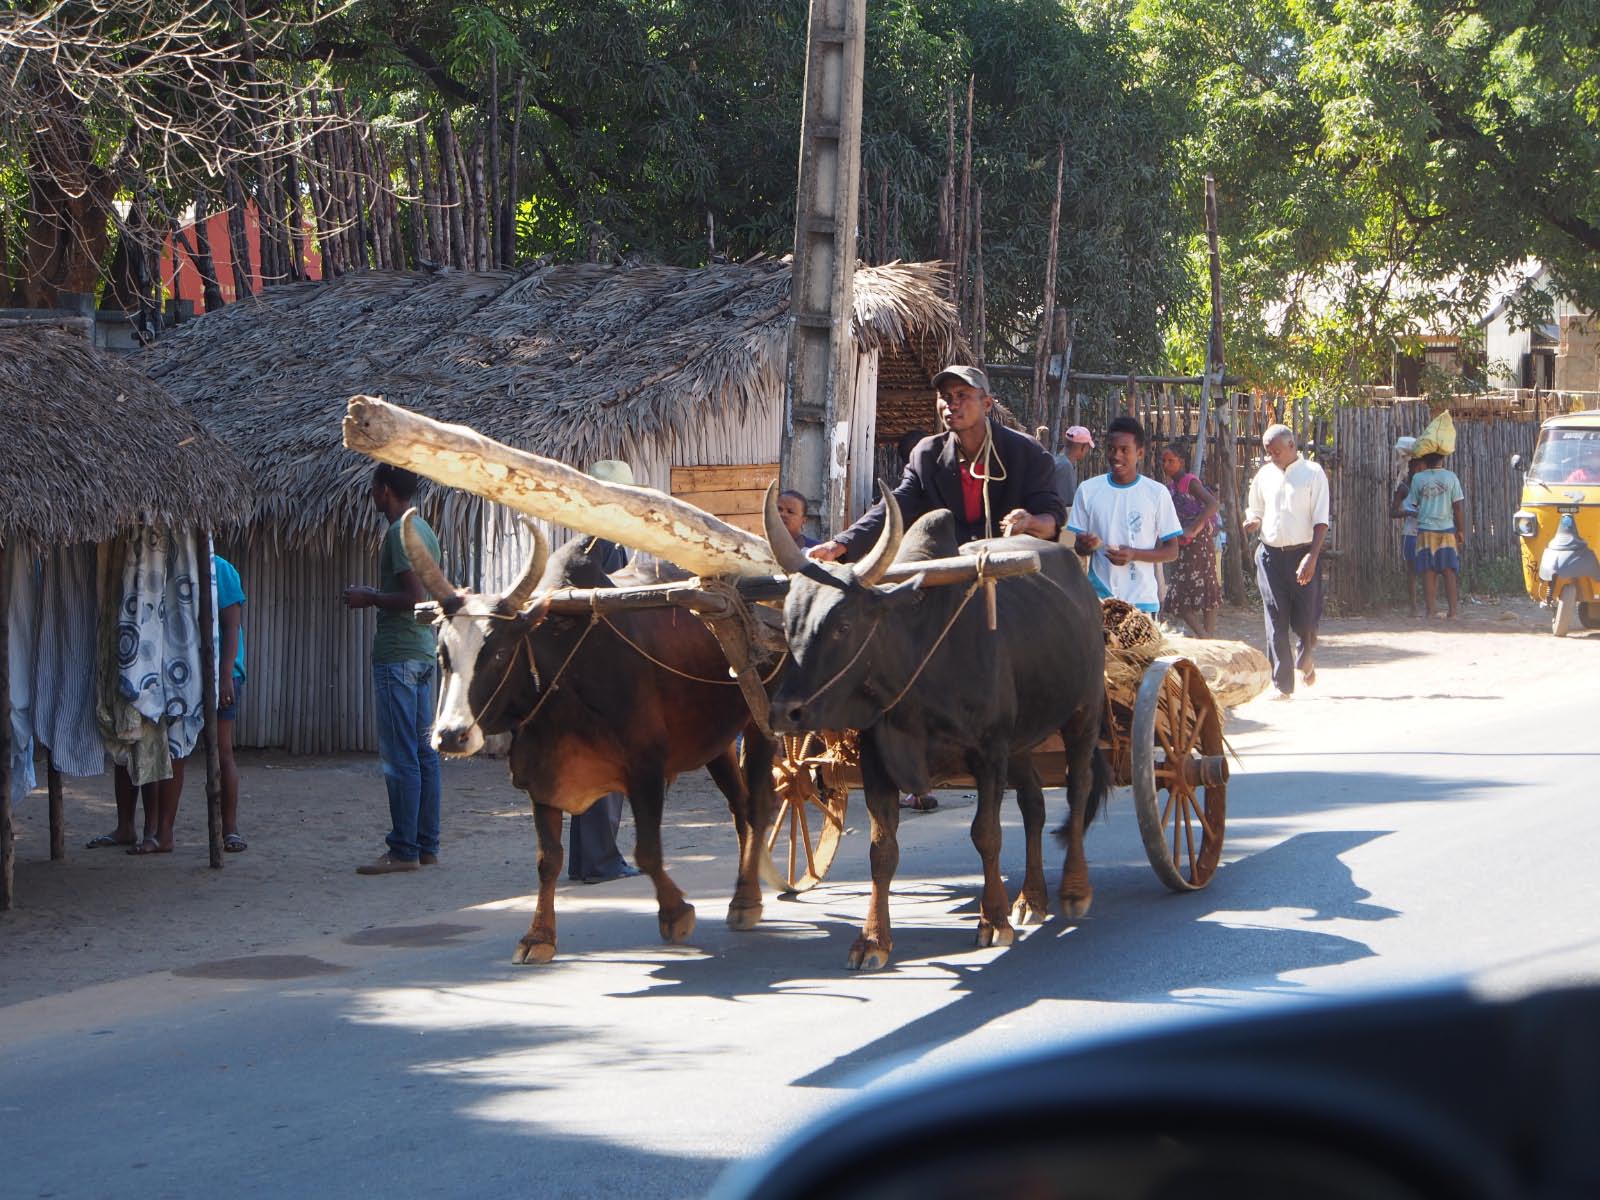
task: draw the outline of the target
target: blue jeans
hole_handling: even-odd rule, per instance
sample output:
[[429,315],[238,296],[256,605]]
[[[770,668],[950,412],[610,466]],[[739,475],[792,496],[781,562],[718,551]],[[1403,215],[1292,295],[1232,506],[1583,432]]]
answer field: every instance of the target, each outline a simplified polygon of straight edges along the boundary
[[373,664],[378,739],[393,826],[386,840],[393,858],[416,861],[421,853],[438,853],[441,798],[439,756],[430,743],[434,710],[434,666],[433,662],[410,661]]

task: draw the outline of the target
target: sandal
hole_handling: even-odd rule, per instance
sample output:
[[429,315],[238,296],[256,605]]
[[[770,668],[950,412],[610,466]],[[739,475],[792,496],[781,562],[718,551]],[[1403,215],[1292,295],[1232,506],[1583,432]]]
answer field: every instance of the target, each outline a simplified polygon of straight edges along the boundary
[[155,837],[148,837],[134,845],[126,851],[127,854],[137,856],[170,853],[172,848],[163,848]]
[[114,847],[125,847],[134,846],[136,842],[129,840],[121,840],[109,833],[95,836],[84,845],[86,849]]
[[902,809],[920,812],[927,812],[935,810],[938,806],[937,798],[930,794],[920,795],[908,794],[900,798],[899,805]]
[[238,833],[232,833],[224,835],[224,851],[229,852],[241,852],[249,848],[247,843]]

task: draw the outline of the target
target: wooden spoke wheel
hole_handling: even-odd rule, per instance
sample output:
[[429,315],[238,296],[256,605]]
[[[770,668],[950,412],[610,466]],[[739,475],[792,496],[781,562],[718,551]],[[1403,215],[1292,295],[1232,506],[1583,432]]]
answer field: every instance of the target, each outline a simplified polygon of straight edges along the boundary
[[766,836],[766,849],[772,872],[769,882],[787,892],[804,892],[819,883],[830,869],[843,833],[850,789],[843,782],[847,754],[853,751],[853,743],[820,732],[780,737],[773,767],[775,794],[774,821]]
[[1170,656],[1157,659],[1143,675],[1134,705],[1130,735],[1132,778],[1136,814],[1149,861],[1162,882],[1175,891],[1197,890],[1209,882],[1219,863],[1224,838],[1229,768],[1223,741],[1221,712],[1198,667],[1185,658]]

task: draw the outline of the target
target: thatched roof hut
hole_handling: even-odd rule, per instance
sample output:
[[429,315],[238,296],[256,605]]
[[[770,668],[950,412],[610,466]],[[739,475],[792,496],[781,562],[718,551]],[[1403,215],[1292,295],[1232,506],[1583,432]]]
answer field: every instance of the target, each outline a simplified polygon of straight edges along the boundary
[[[440,419],[464,423],[496,439],[580,465],[602,458],[626,458],[644,483],[666,488],[671,481],[651,465],[665,462],[662,445],[750,419],[754,409],[783,394],[790,268],[786,260],[694,268],[568,265],[523,272],[357,273],[335,281],[278,288],[180,327],[141,356],[146,371],[248,460],[257,478],[257,516],[289,545],[378,528],[364,489],[371,462],[341,448],[340,419],[351,394],[372,393]],[[919,390],[931,400],[930,375],[961,351],[939,264],[895,264],[858,271],[855,287],[855,333],[859,351],[879,351],[878,387]],[[438,514],[441,537],[462,536],[477,520],[477,499],[454,494]]]
[[[335,281],[278,288],[181,326],[140,356],[141,366],[252,466],[256,480],[254,517],[245,536],[225,551],[243,572],[250,599],[246,665],[253,688],[236,727],[237,744],[314,752],[374,747],[367,616],[342,613],[336,601],[342,585],[372,579],[380,520],[367,497],[372,462],[341,447],[341,420],[351,394],[368,393],[583,468],[601,457],[627,460],[638,483],[686,497],[733,522],[754,526],[767,482],[777,474],[787,353],[790,264],[765,261],[703,268],[556,266],[521,272],[355,273]],[[875,451],[916,424],[934,427],[933,373],[964,351],[939,265],[897,264],[858,271],[855,286],[856,385],[851,407],[848,494],[857,509],[871,498]],[[486,590],[509,582],[523,562],[524,536],[505,511],[462,492],[429,488],[420,499],[457,581]]]
[[[11,906],[14,854],[11,799],[14,758],[11,699],[19,661],[31,672],[37,639],[11,630],[11,590],[17,570],[49,548],[102,543],[138,525],[167,526],[187,539],[195,531],[242,523],[252,508],[249,475],[239,458],[136,368],[93,347],[84,330],[47,319],[9,322],[0,327],[0,499],[0,659],[8,683],[0,691],[0,912]],[[56,647],[52,677],[94,675],[95,638]],[[60,857],[63,838],[59,806],[52,805],[49,813],[51,856]],[[63,688],[61,703],[82,702],[86,693]]]
[[160,387],[126,362],[95,349],[86,339],[55,327],[0,327],[0,435],[6,450],[0,457],[0,543],[44,545],[74,542],[99,542],[140,521],[178,527],[226,525],[242,521],[252,508],[248,474],[239,458],[201,425],[195,414],[173,403]]

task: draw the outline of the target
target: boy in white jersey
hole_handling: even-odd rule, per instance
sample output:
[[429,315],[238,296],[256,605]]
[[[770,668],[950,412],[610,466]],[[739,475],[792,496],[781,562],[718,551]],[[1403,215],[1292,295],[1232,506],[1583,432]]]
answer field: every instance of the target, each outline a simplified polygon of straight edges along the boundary
[[1120,599],[1152,615],[1158,611],[1160,600],[1154,564],[1170,562],[1178,557],[1183,529],[1166,486],[1138,472],[1145,448],[1145,435],[1141,424],[1131,416],[1119,416],[1109,423],[1106,440],[1109,474],[1092,478],[1078,485],[1067,527],[1076,535],[1075,550],[1089,558],[1088,575],[1099,597]]

